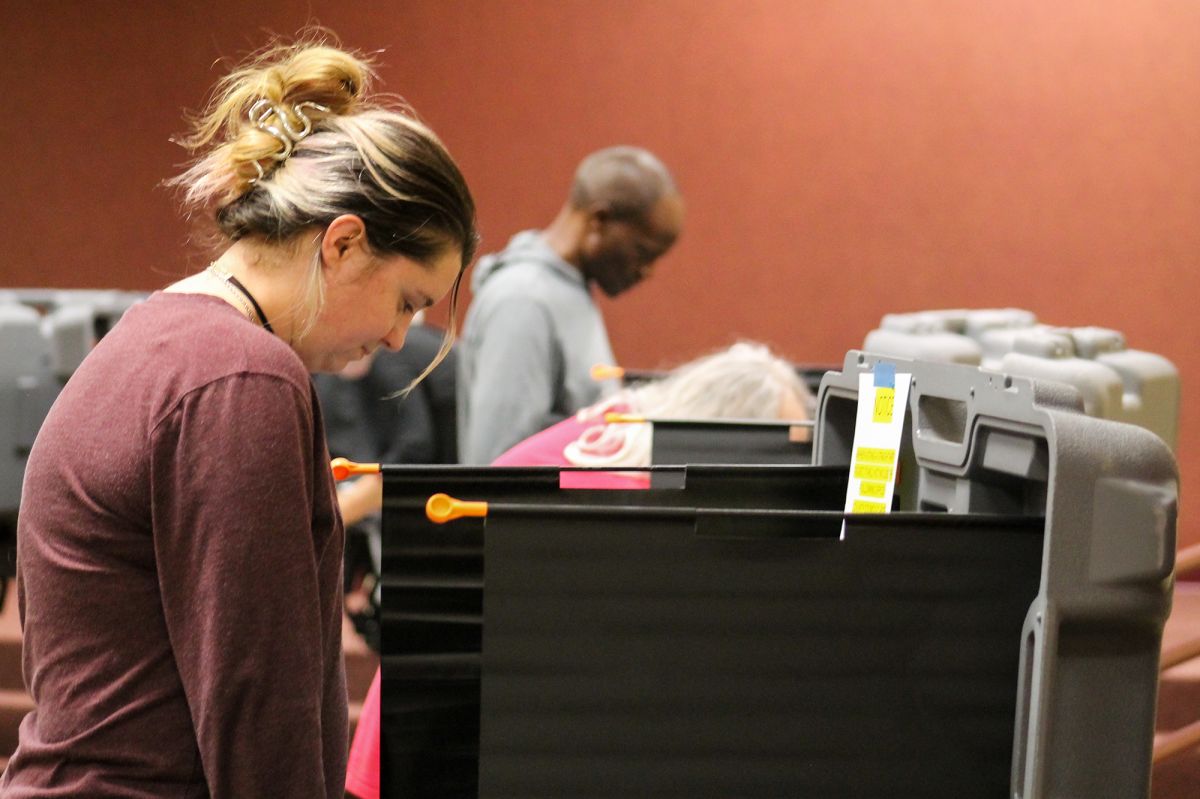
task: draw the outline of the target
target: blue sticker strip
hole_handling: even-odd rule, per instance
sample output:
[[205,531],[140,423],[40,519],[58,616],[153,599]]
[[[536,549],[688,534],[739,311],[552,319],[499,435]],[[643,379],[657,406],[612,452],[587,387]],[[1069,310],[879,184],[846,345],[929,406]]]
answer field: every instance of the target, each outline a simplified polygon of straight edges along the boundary
[[874,368],[873,372],[874,376],[874,386],[878,388],[895,388],[895,377],[896,371],[894,365],[889,363],[877,363]]

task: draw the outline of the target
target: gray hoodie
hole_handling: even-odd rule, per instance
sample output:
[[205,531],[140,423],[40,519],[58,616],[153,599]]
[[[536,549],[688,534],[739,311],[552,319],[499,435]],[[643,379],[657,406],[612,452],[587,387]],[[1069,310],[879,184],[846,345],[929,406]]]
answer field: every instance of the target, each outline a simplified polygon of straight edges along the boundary
[[612,382],[598,384],[589,374],[596,363],[613,364],[613,355],[601,313],[591,297],[590,288],[578,269],[561,259],[545,242],[538,231],[525,231],[513,237],[504,251],[483,257],[476,266],[472,282],[474,297],[468,311],[459,348],[457,404],[460,461],[465,464],[488,464],[513,445],[594,402],[617,386]]

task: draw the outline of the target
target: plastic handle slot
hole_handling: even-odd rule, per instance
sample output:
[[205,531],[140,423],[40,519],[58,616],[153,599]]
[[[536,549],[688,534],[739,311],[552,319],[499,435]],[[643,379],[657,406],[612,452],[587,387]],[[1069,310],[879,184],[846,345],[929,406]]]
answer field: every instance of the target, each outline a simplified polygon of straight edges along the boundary
[[435,523],[441,524],[465,517],[487,517],[488,502],[475,502],[458,500],[444,493],[438,493],[431,496],[426,503],[426,514],[428,519]]
[[647,421],[645,417],[636,415],[611,412],[607,412],[604,417],[604,421],[609,424],[627,424],[644,423]]
[[625,372],[623,368],[618,366],[598,363],[593,366],[590,371],[590,375],[593,380],[598,382],[613,379],[623,379]]

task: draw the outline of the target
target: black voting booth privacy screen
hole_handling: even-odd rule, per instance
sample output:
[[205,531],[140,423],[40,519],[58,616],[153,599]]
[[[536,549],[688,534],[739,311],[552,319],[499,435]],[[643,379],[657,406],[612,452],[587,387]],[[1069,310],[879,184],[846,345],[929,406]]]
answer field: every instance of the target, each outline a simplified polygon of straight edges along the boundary
[[1022,622],[1038,591],[1044,521],[1026,518],[908,514],[850,520],[845,540],[838,540],[842,516],[837,513],[646,513],[630,510],[540,512],[515,508],[490,514],[486,526],[480,796],[871,797],[1008,797]]
[[[715,420],[711,421],[679,420],[654,420],[651,459],[652,464],[809,464],[812,460],[811,428],[781,422]],[[682,479],[682,472],[663,471],[651,474],[651,484],[656,487],[679,487]],[[802,433],[805,440],[797,440],[796,433]]]
[[[827,372],[839,368],[839,365],[799,364],[795,364],[794,368],[805,384],[814,395],[818,393],[822,379]],[[647,370],[625,369],[623,373],[622,382],[626,387],[664,378],[669,375],[670,371],[658,370]]]
[[536,504],[599,504],[610,507],[648,505],[658,507],[702,506],[831,509],[839,507],[845,494],[846,469],[838,467],[690,467],[674,471],[684,476],[684,488],[640,491],[560,490],[558,468],[487,468],[440,466],[384,466],[384,487],[382,595],[382,664],[384,684],[381,729],[383,753],[381,767],[386,796],[476,796],[479,737],[484,534],[482,519],[462,519],[447,525],[434,525],[425,517],[425,501],[436,491],[492,502],[526,502]]
[[[846,476],[844,467],[689,467],[684,490],[616,491],[558,490],[557,469],[385,468],[383,764],[385,795],[444,796],[818,795],[829,796],[1004,796],[1011,757],[1015,686],[1021,622],[1038,587],[1042,524],[1039,520],[920,513],[853,521],[846,541],[838,541]],[[424,502],[434,488],[495,503],[518,502],[534,509],[436,526],[424,517]],[[929,753],[945,752],[948,773],[932,780],[923,764],[941,762]],[[890,786],[912,786],[914,793],[889,793]],[[730,508],[786,510],[733,513]],[[728,509],[696,514],[696,506]],[[787,509],[825,511],[796,516]]]

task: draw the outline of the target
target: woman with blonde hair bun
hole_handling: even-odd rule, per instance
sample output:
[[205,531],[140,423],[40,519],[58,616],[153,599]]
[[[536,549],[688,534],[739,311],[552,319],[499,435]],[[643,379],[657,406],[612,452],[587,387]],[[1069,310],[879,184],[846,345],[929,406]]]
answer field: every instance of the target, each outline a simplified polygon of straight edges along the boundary
[[209,267],[160,291],[129,311],[81,365],[50,412],[29,456],[18,528],[18,587],[24,634],[23,670],[36,707],[22,722],[19,743],[0,784],[4,797],[342,797],[346,778],[347,702],[341,643],[341,572],[343,541],[320,410],[308,373],[336,370],[381,346],[398,350],[414,313],[449,294],[454,307],[462,273],[476,246],[474,203],[459,170],[439,139],[406,108],[377,103],[370,93],[371,67],[363,58],[320,41],[270,48],[223,79],[184,142],[197,158],[176,180],[186,209],[212,215],[225,242]]

